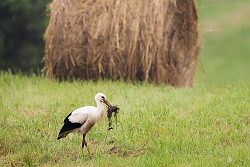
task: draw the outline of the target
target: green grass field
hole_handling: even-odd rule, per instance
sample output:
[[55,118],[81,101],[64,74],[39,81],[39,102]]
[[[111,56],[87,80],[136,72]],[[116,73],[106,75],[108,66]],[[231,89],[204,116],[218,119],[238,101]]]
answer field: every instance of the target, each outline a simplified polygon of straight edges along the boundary
[[250,46],[249,48],[250,40],[250,23],[248,17],[250,14],[250,2],[247,0],[200,0],[199,3],[200,22],[201,42],[201,64],[199,68],[197,77],[196,78],[199,83],[203,82],[207,83],[225,84],[232,83],[243,80],[246,81],[250,81]]
[[[49,81],[44,77],[16,75],[0,71],[0,166],[144,166],[250,166],[250,30],[250,23],[246,18],[245,14],[250,12],[250,3],[245,0],[238,1],[228,0],[199,0],[199,10],[201,22],[200,29],[202,35],[201,40],[202,47],[201,54],[201,62],[198,68],[193,89],[176,89],[167,86],[142,83],[132,83],[105,81],[94,82],[88,81],[63,82]],[[97,92],[103,92],[113,104],[119,104],[121,109],[118,118],[118,125],[112,130],[107,133],[108,124],[107,120],[94,126],[92,130],[87,136],[89,147],[93,155],[93,159],[89,160],[86,149],[82,154],[81,145],[81,136],[77,134],[72,134],[60,141],[55,140],[67,114],[78,107],[86,105],[95,105],[94,97]]]
[[[0,152],[2,165],[28,165],[32,166],[39,165],[50,166],[54,165],[63,166],[85,165],[94,166],[230,166],[249,166],[249,148],[250,98],[250,84],[240,83],[225,86],[205,85],[199,85],[192,89],[176,89],[164,86],[155,86],[148,84],[133,84],[118,82],[103,81],[96,83],[89,82],[59,83],[40,77],[26,77],[18,75],[1,74],[0,80],[1,88],[0,103],[1,107]],[[60,142],[56,140],[57,135],[68,112],[82,105],[94,105],[94,94],[100,91],[105,92],[112,103],[120,105],[119,123],[116,129],[112,130],[107,134],[108,121],[96,125],[87,138],[91,150],[93,154],[93,160],[88,160],[86,149],[83,157],[81,150],[81,136],[73,133]]]

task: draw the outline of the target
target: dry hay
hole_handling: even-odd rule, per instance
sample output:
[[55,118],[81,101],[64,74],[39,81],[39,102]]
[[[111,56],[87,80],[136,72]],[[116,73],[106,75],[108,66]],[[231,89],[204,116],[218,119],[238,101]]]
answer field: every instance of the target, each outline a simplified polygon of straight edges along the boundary
[[50,21],[45,36],[46,47],[45,54],[45,68],[48,78],[55,77],[61,79],[82,79],[86,80],[90,79],[94,80],[106,78],[110,78],[114,80],[143,80],[156,83],[166,83],[175,86],[191,86],[196,66],[198,61],[199,49],[197,24],[198,20],[197,13],[194,0],[54,0],[50,5]]

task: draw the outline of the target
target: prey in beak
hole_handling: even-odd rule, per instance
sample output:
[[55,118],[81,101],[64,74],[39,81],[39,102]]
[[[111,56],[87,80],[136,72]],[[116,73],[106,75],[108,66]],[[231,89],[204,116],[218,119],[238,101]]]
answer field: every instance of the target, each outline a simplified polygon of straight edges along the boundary
[[117,123],[117,115],[120,108],[114,105],[114,106],[110,103],[109,102],[104,96],[102,96],[100,102],[101,102],[107,105],[108,109],[107,111],[107,115],[109,122],[109,126],[108,130],[109,130],[113,129],[112,124],[112,116],[114,112],[115,121],[116,119],[116,125]]

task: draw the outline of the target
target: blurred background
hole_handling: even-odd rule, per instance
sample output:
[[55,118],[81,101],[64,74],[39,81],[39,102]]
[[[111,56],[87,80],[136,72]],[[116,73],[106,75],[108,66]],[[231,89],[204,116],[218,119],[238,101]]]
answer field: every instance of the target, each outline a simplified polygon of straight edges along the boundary
[[198,5],[200,21],[200,25],[201,59],[201,64],[198,69],[197,78],[198,80],[202,79],[208,82],[233,82],[243,80],[250,80],[250,18],[249,20],[250,12],[250,0],[198,0]]
[[[197,0],[197,5],[199,13],[200,25],[201,60],[198,67],[196,77],[196,82],[230,82],[250,80],[250,19],[248,18],[250,15],[250,0]],[[40,73],[43,67],[42,61],[44,50],[43,34],[48,23],[48,17],[46,9],[51,0],[2,0],[0,3],[0,70],[9,70],[13,72],[34,73]]]
[[0,70],[10,70],[14,72],[23,72],[27,73],[40,71],[42,68],[42,59],[44,51],[43,33],[45,32],[46,26],[48,22],[48,17],[46,13],[47,4],[52,0],[1,0],[0,3]]

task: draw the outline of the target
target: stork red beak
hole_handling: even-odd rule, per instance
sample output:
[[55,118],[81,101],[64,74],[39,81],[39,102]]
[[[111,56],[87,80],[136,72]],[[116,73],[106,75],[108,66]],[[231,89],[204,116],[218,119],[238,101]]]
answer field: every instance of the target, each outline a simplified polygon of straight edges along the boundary
[[108,107],[112,107],[112,105],[107,101],[109,100],[103,99],[103,101]]

